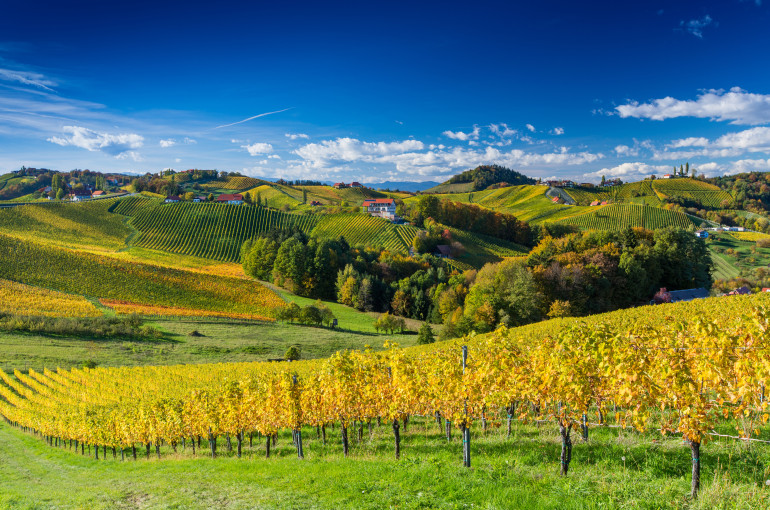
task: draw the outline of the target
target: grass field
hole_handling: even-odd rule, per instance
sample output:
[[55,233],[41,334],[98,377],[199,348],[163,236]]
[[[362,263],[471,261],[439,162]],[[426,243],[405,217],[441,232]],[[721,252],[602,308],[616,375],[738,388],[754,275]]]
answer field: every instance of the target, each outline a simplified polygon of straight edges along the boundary
[[707,244],[712,253],[712,259],[716,264],[715,278],[734,278],[740,276],[748,276],[755,269],[770,266],[770,248],[762,248],[758,247],[755,240],[740,240],[731,234],[741,234],[736,232],[710,233]]
[[[150,319],[145,323],[165,331],[166,337],[158,341],[110,340],[30,334],[0,333],[0,368],[7,371],[32,369],[81,367],[88,359],[102,366],[133,366],[151,364],[175,364],[259,361],[282,358],[289,347],[295,345],[301,349],[303,359],[324,358],[341,349],[364,349],[367,345],[377,350],[382,349],[385,341],[394,341],[407,347],[416,344],[417,335],[397,335],[376,334],[372,325],[374,317],[353,310],[340,312],[335,306],[334,311],[340,320],[341,327],[336,329],[276,323],[208,318],[180,318]],[[192,331],[198,331],[202,336],[189,336]]]
[[138,461],[113,459],[110,451],[105,460],[46,445],[41,438],[29,435],[0,422],[0,479],[0,508],[203,508],[329,509],[433,508],[540,509],[758,509],[770,506],[770,491],[763,486],[770,454],[765,446],[716,440],[703,451],[702,489],[698,501],[689,501],[689,447],[676,438],[662,438],[657,434],[639,434],[605,427],[593,429],[587,444],[576,439],[569,477],[558,476],[560,439],[554,425],[513,424],[511,438],[506,438],[505,427],[491,428],[486,435],[475,429],[472,436],[472,469],[461,467],[461,442],[456,431],[449,443],[435,421],[414,418],[402,435],[402,460],[392,460],[392,434],[388,425],[374,425],[371,438],[366,428],[361,443],[351,437],[351,457],[342,457],[338,430],[326,429],[327,443],[316,439],[315,430],[306,427],[303,432],[305,460],[297,460],[289,431],[282,431],[269,459],[264,458],[264,441],[257,438],[238,460],[221,439],[216,460],[199,451],[194,457],[189,446],[174,453],[162,447],[163,461],[145,460],[141,452]]

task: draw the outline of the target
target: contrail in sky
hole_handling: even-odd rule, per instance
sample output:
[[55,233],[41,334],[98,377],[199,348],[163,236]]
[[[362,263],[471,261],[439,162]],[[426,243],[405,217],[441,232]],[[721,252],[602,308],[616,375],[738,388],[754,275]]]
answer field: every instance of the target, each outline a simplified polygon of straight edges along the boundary
[[284,112],[293,108],[286,108],[286,109],[275,111],[263,113],[244,119],[240,121],[236,122],[215,127],[214,129],[218,129],[233,126],[239,124],[261,117],[273,114]]

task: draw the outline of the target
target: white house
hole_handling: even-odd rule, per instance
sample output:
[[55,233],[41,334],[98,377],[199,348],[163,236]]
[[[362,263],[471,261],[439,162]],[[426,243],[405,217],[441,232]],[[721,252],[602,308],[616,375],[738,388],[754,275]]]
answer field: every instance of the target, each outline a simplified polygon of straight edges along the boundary
[[235,205],[239,205],[243,204],[243,195],[239,194],[222,194],[217,197],[216,200],[217,203],[225,203]]
[[395,200],[391,198],[386,198],[384,199],[380,198],[378,199],[365,199],[362,205],[363,211],[373,216],[383,217],[392,221],[395,220],[396,206]]

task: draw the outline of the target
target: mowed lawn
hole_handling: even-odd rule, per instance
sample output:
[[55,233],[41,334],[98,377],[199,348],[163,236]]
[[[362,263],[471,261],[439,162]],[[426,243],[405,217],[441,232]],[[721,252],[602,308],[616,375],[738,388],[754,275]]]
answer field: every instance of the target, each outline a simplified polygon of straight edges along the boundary
[[710,443],[702,449],[703,473],[702,489],[698,501],[689,500],[690,448],[679,439],[605,428],[592,430],[587,444],[576,438],[569,476],[559,476],[560,439],[554,425],[514,424],[512,438],[506,438],[505,427],[492,428],[484,436],[476,423],[472,433],[472,469],[461,467],[461,440],[456,429],[450,443],[434,420],[413,418],[402,439],[402,460],[394,460],[390,425],[374,426],[371,438],[365,426],[361,443],[351,429],[351,457],[342,456],[339,427],[327,429],[327,444],[316,438],[314,429],[304,428],[305,460],[297,459],[289,431],[282,432],[269,460],[264,458],[264,443],[255,437],[253,448],[246,447],[242,459],[228,452],[221,437],[216,460],[209,457],[205,439],[194,457],[189,446],[175,454],[164,445],[161,459],[145,458],[141,447],[137,461],[109,453],[106,460],[59,447],[47,446],[42,439],[0,422],[0,508],[67,508],[110,509],[114,508],[335,509],[429,508],[540,509],[756,509],[770,506],[770,489],[765,487],[770,450],[764,445],[740,444],[726,439]]

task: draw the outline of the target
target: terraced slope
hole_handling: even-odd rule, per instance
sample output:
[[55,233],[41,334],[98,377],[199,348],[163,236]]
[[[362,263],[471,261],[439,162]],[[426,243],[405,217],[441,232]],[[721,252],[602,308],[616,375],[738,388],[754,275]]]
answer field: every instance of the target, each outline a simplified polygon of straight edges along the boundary
[[309,233],[313,228],[317,220],[316,216],[285,213],[258,207],[210,203],[178,203],[174,204],[164,204],[152,209],[141,209],[131,222],[140,233],[135,242],[136,246],[218,260],[233,262],[238,261],[241,243],[259,233],[275,228],[288,228],[296,226]]
[[399,252],[406,252],[418,229],[412,226],[400,225],[395,225],[385,219],[357,213],[322,216],[316,227],[312,230],[311,235],[321,238],[337,238],[343,236],[350,245],[364,245],[374,247],[380,247]]
[[124,199],[105,199],[78,203],[52,202],[46,201],[17,207],[0,209],[0,233],[20,239],[29,239],[42,243],[68,247],[73,246],[85,247],[96,250],[116,250],[123,247],[126,238],[132,231],[124,222],[122,216],[110,214],[108,210]]
[[650,229],[662,228],[671,226],[675,227],[686,228],[693,225],[693,221],[686,215],[682,213],[649,206],[630,204],[611,204],[604,206],[600,206],[588,212],[559,220],[559,223],[575,225],[584,229],[614,230],[632,227],[642,227]]

